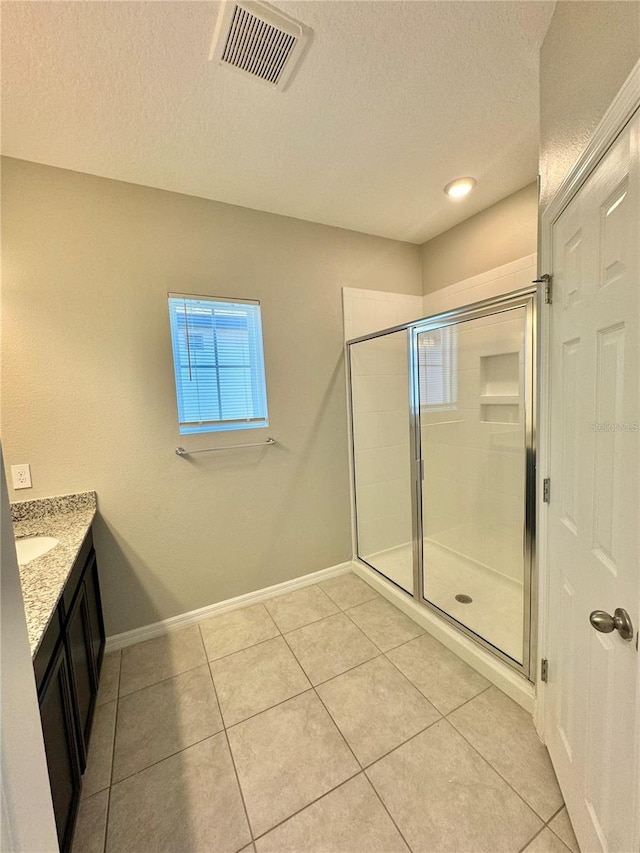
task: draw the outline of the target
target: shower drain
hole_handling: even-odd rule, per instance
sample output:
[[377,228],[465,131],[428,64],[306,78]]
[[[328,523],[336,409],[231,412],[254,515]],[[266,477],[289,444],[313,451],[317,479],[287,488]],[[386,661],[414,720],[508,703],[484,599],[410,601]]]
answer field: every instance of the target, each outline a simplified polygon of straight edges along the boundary
[[473,600],[471,596],[464,594],[459,594],[455,596],[455,600],[461,603],[468,604],[468,603],[472,603]]

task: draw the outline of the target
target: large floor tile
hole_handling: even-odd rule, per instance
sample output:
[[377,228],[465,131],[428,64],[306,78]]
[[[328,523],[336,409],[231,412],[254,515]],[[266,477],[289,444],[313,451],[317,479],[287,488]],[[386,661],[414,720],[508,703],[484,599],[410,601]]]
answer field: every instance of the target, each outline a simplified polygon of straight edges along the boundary
[[566,807],[563,807],[556,816],[549,823],[549,827],[565,844],[573,853],[580,853],[578,844]]
[[77,817],[72,848],[72,853],[103,853],[104,848],[109,797],[109,790],[106,789],[87,798],[81,800]]
[[368,584],[351,572],[320,582],[319,585],[328,596],[343,610],[353,607],[378,597],[378,593]]
[[206,663],[206,657],[198,625],[194,625],[126,648],[122,652],[122,659],[120,681],[120,697],[127,694]]
[[367,774],[414,853],[446,853],[450,851],[472,851],[476,853],[514,853],[522,848],[544,824],[507,784],[446,720],[441,720],[369,768]]
[[225,724],[230,726],[269,708],[310,688],[309,681],[283,638],[278,637],[210,663]]
[[113,701],[96,708],[93,723],[89,747],[87,766],[83,778],[82,797],[88,797],[110,786],[111,780],[113,749],[115,731],[117,702]]
[[223,726],[209,669],[207,664],[153,685],[121,698],[119,703],[114,758],[113,781],[117,782],[157,762],[222,730]]
[[424,633],[422,628],[398,609],[380,596],[370,601],[349,610],[348,615],[382,651],[387,651]]
[[309,625],[287,634],[286,639],[311,681],[315,685],[327,680],[379,654],[379,650],[349,619],[345,614],[339,613],[335,615]]
[[428,634],[425,634],[415,640],[389,652],[388,656],[393,662],[442,714],[446,714],[483,691],[489,686],[489,682],[452,652]]
[[523,853],[569,853],[569,848],[552,832],[548,828],[544,828],[524,850]]
[[194,853],[233,853],[249,843],[251,838],[225,735],[221,733],[172,756],[113,786],[111,794],[106,853]]
[[281,631],[285,633],[339,612],[339,607],[316,585],[302,588],[266,601],[265,605]]
[[121,653],[119,649],[118,651],[104,655],[100,677],[100,683],[97,698],[97,704],[98,706],[117,699],[120,675]]
[[263,604],[257,604],[213,617],[199,623],[207,654],[208,660],[214,660],[233,653],[279,635],[279,630],[269,615]]
[[366,778],[360,775],[342,785],[256,841],[257,853],[370,853],[409,853],[407,846]]
[[359,771],[357,763],[329,715],[313,691],[308,691],[229,729],[228,735],[254,836],[262,834],[344,781]]
[[364,765],[372,763],[440,718],[440,714],[424,697],[383,655],[321,685],[317,689],[321,698],[360,762]]
[[540,816],[545,821],[549,820],[562,804],[563,800],[546,748],[539,740],[530,715],[497,688],[492,687],[449,715],[449,721],[469,741]]

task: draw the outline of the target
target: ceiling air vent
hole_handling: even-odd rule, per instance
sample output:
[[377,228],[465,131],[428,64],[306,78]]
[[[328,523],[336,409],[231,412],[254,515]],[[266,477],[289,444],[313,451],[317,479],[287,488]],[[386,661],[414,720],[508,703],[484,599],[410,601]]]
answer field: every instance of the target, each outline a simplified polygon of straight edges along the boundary
[[257,0],[224,0],[221,6],[213,38],[210,59],[248,74],[278,89],[283,89],[290,80],[293,72],[300,60],[309,37],[310,31],[297,21],[268,5]]

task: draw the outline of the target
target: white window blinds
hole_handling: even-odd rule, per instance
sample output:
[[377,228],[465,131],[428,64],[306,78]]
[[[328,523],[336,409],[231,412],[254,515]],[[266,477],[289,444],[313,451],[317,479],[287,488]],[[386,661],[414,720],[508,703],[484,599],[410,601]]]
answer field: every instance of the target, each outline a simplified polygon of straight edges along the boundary
[[418,334],[418,364],[420,405],[425,408],[436,409],[455,408],[457,403],[457,330],[455,326],[448,326]]
[[268,426],[266,390],[260,307],[258,302],[169,294],[169,307],[179,424],[181,434],[262,427]]

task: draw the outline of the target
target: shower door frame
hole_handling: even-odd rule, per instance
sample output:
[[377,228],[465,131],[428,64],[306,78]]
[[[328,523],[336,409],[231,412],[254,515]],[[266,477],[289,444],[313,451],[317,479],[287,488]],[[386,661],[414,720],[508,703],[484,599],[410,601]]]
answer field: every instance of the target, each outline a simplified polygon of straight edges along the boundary
[[[541,290],[535,283],[525,288],[415,321],[375,332],[347,341],[347,376],[350,404],[352,472],[356,558],[401,590],[530,681],[535,682],[535,655],[537,644],[537,612],[538,592],[537,575],[533,570],[536,563],[536,526],[538,403],[539,348],[538,343]],[[427,599],[424,594],[423,542],[423,462],[421,452],[421,434],[417,345],[420,333],[488,316],[517,308],[525,308],[525,387],[524,392],[525,462],[523,553],[524,560],[523,611],[523,659],[520,663]],[[357,488],[355,464],[355,440],[351,362],[351,345],[405,330],[407,339],[410,440],[410,456],[412,496],[413,593],[407,592],[359,554]]]
[[[538,367],[537,326],[539,289],[534,285],[517,291],[469,305],[413,323],[408,325],[408,337],[411,439],[411,454],[413,495],[414,598],[531,681],[536,644],[537,585],[533,568],[535,564],[536,480],[536,445],[538,406],[537,393],[537,371]],[[418,337],[421,333],[478,319],[518,308],[525,308],[524,379],[525,476],[524,497],[523,562],[523,654],[521,663],[427,599],[424,588],[423,474],[418,361]]]

